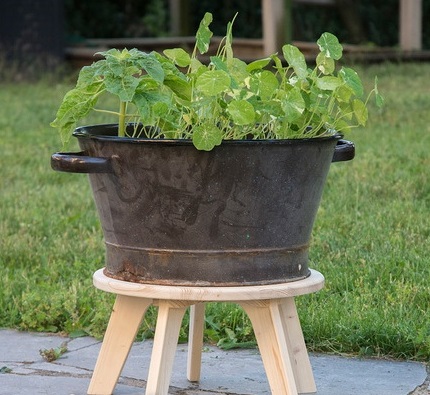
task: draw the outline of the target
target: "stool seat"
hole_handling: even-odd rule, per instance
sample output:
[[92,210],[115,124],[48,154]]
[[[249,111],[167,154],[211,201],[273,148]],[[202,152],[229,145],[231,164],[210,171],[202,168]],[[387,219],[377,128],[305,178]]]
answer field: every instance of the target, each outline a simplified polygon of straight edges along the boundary
[[146,390],[146,395],[167,395],[169,386],[180,328],[186,309],[190,306],[190,327],[188,351],[187,377],[191,382],[200,380],[201,355],[203,345],[204,311],[206,302],[231,302],[239,304],[248,315],[252,324],[271,390],[273,395],[293,395],[316,392],[314,379],[295,304],[294,297],[315,292],[324,286],[324,276],[313,269],[306,279],[278,284],[229,287],[172,286],[136,283],[113,279],[104,274],[104,268],[94,272],[93,281],[94,286],[101,290],[116,294],[116,299],[88,391],[89,395],[107,395],[112,394],[145,313],[150,305],[158,306],[158,316]]
[[310,269],[311,274],[307,278],[297,281],[293,281],[277,284],[244,286],[236,287],[213,287],[187,286],[189,287],[146,284],[122,281],[109,277],[104,274],[104,268],[94,272],[93,283],[96,288],[107,292],[124,295],[156,299],[162,299],[183,300],[199,302],[218,301],[229,301],[258,300],[291,297],[315,292],[323,288],[324,282],[324,278],[322,274],[317,271]]

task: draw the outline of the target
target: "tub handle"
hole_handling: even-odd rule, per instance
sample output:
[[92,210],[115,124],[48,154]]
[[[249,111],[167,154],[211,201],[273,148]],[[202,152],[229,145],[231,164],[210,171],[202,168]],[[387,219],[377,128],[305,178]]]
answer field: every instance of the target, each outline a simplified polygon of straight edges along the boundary
[[[57,171],[77,173],[113,173],[110,158],[102,158],[87,156],[86,151],[76,153],[54,153],[51,157],[51,167]],[[355,146],[353,142],[342,139],[338,141],[333,155],[332,162],[347,161],[352,160],[355,155]]]
[[352,160],[355,156],[355,146],[353,142],[346,140],[342,139],[337,142],[332,160],[332,162],[347,161]]
[[66,152],[62,153],[54,153],[51,157],[51,166],[55,171],[78,173],[112,173],[112,168],[110,158],[102,158],[87,156],[87,152],[83,151],[76,153],[70,153]]

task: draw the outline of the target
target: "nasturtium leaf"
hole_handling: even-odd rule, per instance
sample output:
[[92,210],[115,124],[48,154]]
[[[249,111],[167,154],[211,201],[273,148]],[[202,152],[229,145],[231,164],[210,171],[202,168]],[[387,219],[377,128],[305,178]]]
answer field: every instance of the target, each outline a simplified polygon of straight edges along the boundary
[[252,62],[247,65],[247,71],[251,73],[252,72],[256,70],[260,70],[267,66],[270,63],[271,59],[270,57],[266,57],[268,58],[259,59]]
[[341,67],[343,68],[339,71],[339,75],[348,86],[352,89],[354,93],[357,97],[361,97],[362,96],[364,91],[362,83],[360,78],[356,72],[352,69],[351,68]]
[[349,102],[351,98],[354,93],[352,89],[347,85],[342,85],[338,87],[336,93],[336,97],[338,101],[347,102]]
[[377,107],[381,108],[382,106],[383,108],[384,104],[385,101],[383,96],[377,92],[375,94],[375,99]]
[[212,150],[216,146],[221,145],[223,135],[221,130],[214,125],[208,124],[204,124],[202,125],[198,125],[193,128],[192,140],[195,147],[200,150],[208,151]]
[[273,118],[281,117],[285,114],[284,113],[282,109],[281,102],[277,100],[270,100],[266,101],[260,101],[253,107],[255,108],[257,112],[261,114],[261,116],[265,116],[266,115],[269,119],[267,120],[273,120]]
[[342,80],[337,77],[331,76],[323,76],[323,77],[316,79],[316,85],[319,89],[333,91],[337,88],[342,84]]
[[331,58],[335,60],[339,60],[342,56],[343,48],[339,42],[336,36],[330,33],[326,32],[321,35],[321,36],[317,41],[320,50],[326,57]]
[[342,119],[338,119],[340,120],[336,120],[333,126],[334,126],[334,129],[338,132],[348,133],[350,130],[351,129],[349,124],[345,121]]
[[204,17],[200,23],[198,30],[196,34],[196,44],[198,49],[201,54],[203,54],[207,52],[209,48],[210,40],[213,34],[209,28],[210,23],[211,23],[213,18],[211,13],[205,13]]
[[305,102],[298,88],[294,88],[288,92],[285,98],[281,101],[283,111],[284,111],[286,118],[288,122],[292,122],[299,118],[303,113],[305,109]]
[[249,84],[250,84],[250,90],[257,95],[263,100],[267,100],[273,96],[275,91],[279,86],[278,80],[275,75],[271,72],[267,70],[260,71],[262,72],[255,73],[251,76]]
[[306,62],[305,58],[302,52],[296,47],[292,45],[288,44],[282,47],[283,54],[285,59],[288,63],[294,70],[294,71],[299,78],[302,79],[306,78],[308,74]]
[[192,73],[194,73],[204,68],[206,68],[208,67],[204,65],[196,58],[191,58],[190,66],[191,72]]
[[210,58],[211,62],[215,67],[218,70],[222,70],[226,72],[228,72],[228,69],[226,64],[221,57],[217,56],[211,56]]
[[248,101],[244,100],[236,100],[238,101],[233,101],[228,104],[227,109],[232,118],[233,122],[238,125],[247,125],[253,123],[255,119],[255,111],[253,106]]
[[281,59],[275,54],[274,54],[270,56],[272,57],[271,58],[275,64],[275,66],[274,68],[281,74],[283,74],[284,71]]
[[332,91],[323,91],[316,86],[312,86],[308,95],[306,98],[307,108],[312,112],[321,113],[327,113],[327,104],[332,96]]
[[232,60],[233,56],[232,42],[233,38],[232,31],[232,26],[233,26],[232,22],[228,22],[227,25],[227,30],[225,38],[225,46],[224,46],[227,62],[228,63]]
[[173,61],[179,66],[182,67],[186,67],[190,65],[191,60],[190,56],[186,51],[181,48],[175,48],[173,49],[167,49],[163,51],[166,56]]
[[365,104],[360,100],[356,99],[353,102],[353,107],[355,118],[356,118],[359,125],[365,126],[366,123],[368,118],[368,111]]
[[338,106],[342,115],[342,119],[344,119],[348,121],[351,121],[353,118],[354,113],[353,106],[353,102],[351,101],[347,102],[338,102]]
[[191,97],[192,91],[190,83],[179,77],[175,75],[166,76],[164,83],[167,86],[179,97],[186,100],[190,101]]
[[316,60],[316,64],[318,68],[322,73],[326,75],[331,74],[334,72],[335,68],[335,63],[333,59],[329,57],[326,57],[324,53],[320,52],[317,56]]
[[198,76],[196,81],[195,88],[205,95],[210,96],[215,96],[225,90],[229,88],[230,84],[230,79],[229,75],[225,72],[221,70],[209,70]]
[[247,66],[245,62],[239,59],[235,58],[232,58],[228,65],[229,68],[228,71],[232,79],[233,79],[241,85],[243,80],[245,80],[249,75],[249,74],[246,69]]
[[382,107],[384,104],[384,100],[383,96],[379,93],[378,86],[378,81],[377,77],[375,77],[374,88],[376,104],[378,107]]

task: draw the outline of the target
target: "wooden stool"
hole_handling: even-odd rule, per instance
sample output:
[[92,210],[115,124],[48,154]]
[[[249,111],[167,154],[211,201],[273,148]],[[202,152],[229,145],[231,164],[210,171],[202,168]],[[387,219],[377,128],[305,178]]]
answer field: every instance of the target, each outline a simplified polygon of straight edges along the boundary
[[251,320],[271,390],[273,395],[293,395],[316,392],[316,387],[294,300],[295,296],[316,292],[323,287],[324,279],[321,273],[311,270],[311,275],[306,279],[287,283],[258,286],[224,287],[193,287],[149,285],[116,280],[104,275],[103,268],[94,273],[93,281],[95,286],[101,290],[117,294],[112,313],[89,387],[88,394],[95,395],[109,395],[113,392],[146,310],[152,304],[157,305],[159,309],[146,390],[146,395],[167,395],[169,387],[180,328],[186,308],[191,306],[187,374],[188,381],[198,381],[200,377],[201,356],[203,343],[204,309],[204,302],[232,302],[240,304]]

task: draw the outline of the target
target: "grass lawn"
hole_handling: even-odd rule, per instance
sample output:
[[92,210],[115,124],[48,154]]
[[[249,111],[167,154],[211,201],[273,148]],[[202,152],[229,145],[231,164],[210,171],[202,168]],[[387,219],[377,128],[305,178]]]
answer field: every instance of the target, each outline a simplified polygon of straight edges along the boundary
[[[319,293],[298,298],[298,306],[306,340],[311,350],[328,352],[425,360],[430,359],[430,94],[429,90],[430,64],[383,64],[359,68],[370,88],[375,73],[379,76],[380,89],[387,102],[382,112],[373,108],[367,129],[355,131],[347,137],[356,142],[356,158],[352,161],[332,165],[313,234],[310,266],[322,272],[326,278],[326,287]],[[87,180],[84,175],[57,173],[50,169],[50,155],[61,148],[56,132],[48,126],[62,97],[71,86],[67,83],[48,80],[35,83],[0,83],[0,136],[1,140],[0,215],[0,327],[42,331],[64,331],[76,336],[86,333],[97,336],[103,335],[113,301],[113,296],[93,289],[91,277],[94,271],[103,266],[104,251],[102,237]],[[247,318],[240,309],[228,304],[216,304],[208,307],[206,336],[208,340],[228,346],[246,346],[253,342],[253,334]],[[144,322],[139,337],[152,336],[155,315],[151,314]],[[182,336],[186,336],[187,323],[185,319]]]

